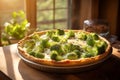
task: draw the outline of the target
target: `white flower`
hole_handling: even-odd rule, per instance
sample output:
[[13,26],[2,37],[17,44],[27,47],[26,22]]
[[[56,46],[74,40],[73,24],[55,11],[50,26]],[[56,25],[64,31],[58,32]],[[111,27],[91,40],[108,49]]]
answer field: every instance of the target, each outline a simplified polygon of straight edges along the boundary
[[30,23],[28,23],[27,22],[26,27],[29,27],[30,25]]
[[11,24],[7,22],[6,21],[4,25],[5,27],[10,25]]

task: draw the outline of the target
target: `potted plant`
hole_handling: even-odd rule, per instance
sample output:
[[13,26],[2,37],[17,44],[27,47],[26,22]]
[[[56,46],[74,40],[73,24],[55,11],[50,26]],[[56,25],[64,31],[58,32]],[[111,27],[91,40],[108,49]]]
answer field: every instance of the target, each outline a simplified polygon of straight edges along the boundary
[[4,32],[2,34],[2,42],[5,42],[6,40],[7,44],[17,43],[16,42],[26,36],[28,31],[30,30],[28,29],[30,25],[30,24],[27,20],[24,12],[23,11],[19,11],[17,12],[13,12],[12,14],[12,18],[9,22],[5,22],[4,27]]

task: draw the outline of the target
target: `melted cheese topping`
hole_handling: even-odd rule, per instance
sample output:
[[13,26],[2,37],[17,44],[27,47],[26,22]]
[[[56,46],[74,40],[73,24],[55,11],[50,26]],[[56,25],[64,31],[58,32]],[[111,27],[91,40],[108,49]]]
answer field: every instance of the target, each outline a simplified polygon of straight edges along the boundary
[[87,42],[82,40],[76,39],[68,39],[68,43],[71,43],[75,45],[79,45],[81,46],[88,45],[85,43]]

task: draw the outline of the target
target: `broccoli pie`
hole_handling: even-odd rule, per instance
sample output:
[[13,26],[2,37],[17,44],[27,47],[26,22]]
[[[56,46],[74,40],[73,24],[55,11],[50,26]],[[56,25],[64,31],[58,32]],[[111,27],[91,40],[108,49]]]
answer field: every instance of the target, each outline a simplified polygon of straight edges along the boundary
[[103,59],[110,54],[111,54],[111,46],[109,42],[104,38],[96,34],[97,33],[88,32],[81,30],[66,30],[56,29],[54,30],[49,30],[37,32],[35,32],[32,34],[24,38],[18,42],[18,50],[19,54],[28,60],[29,60],[36,63],[44,65],[53,66],[58,66],[62,67],[62,66],[66,67],[71,66],[77,66],[89,64],[94,63]]

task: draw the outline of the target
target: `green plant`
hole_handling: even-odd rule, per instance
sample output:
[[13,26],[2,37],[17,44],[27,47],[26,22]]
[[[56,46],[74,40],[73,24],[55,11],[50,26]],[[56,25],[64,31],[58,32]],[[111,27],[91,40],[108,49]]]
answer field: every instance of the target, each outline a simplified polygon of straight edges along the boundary
[[28,31],[28,27],[30,26],[30,23],[27,21],[26,16],[24,12],[20,10],[21,11],[15,12],[12,13],[12,18],[9,22],[5,22],[4,27],[5,25],[4,32],[2,34],[2,41],[8,41],[9,45],[10,43],[10,39],[14,39],[19,40],[23,38],[24,36],[25,38],[25,34],[26,35]]

